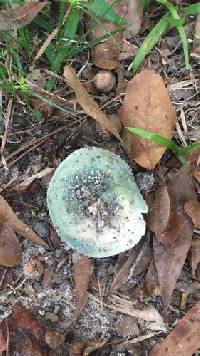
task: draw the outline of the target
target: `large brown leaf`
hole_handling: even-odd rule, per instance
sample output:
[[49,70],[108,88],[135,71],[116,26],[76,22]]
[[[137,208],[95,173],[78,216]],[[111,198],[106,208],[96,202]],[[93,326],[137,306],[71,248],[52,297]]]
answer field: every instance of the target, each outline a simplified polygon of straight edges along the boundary
[[189,356],[196,352],[200,345],[200,302],[197,302],[186,314],[176,325],[174,329],[160,344],[156,344],[153,349],[150,353],[150,356]]
[[48,246],[34,231],[19,219],[5,199],[0,195],[0,224],[5,222],[16,232],[24,237],[25,237],[38,245],[43,247],[48,248]]
[[93,267],[90,259],[86,256],[81,256],[79,260],[75,262],[74,267],[74,271],[75,291],[76,303],[76,307],[74,315],[74,319],[78,318],[78,317],[85,306],[88,298],[87,293],[87,291],[90,279],[93,271]]
[[[160,75],[151,70],[145,70],[136,75],[129,83],[126,90],[125,97],[119,112],[121,122],[126,127],[136,127],[151,131],[167,138],[171,140],[172,134],[172,130],[175,124],[176,115],[168,93],[166,89],[163,81]],[[149,169],[153,169],[160,160],[166,149],[163,147],[153,142],[136,136],[132,134],[125,129],[123,137],[129,148],[132,158],[143,167]]]
[[0,226],[0,264],[7,267],[12,267],[20,263],[21,261],[21,257],[22,253],[20,245],[17,237],[15,233],[11,227],[8,224],[4,223]]
[[7,11],[0,11],[0,31],[7,31],[22,27],[32,21],[32,19],[36,16],[37,16],[38,12],[42,10],[48,3],[49,2],[46,1],[42,2],[31,2],[26,4],[22,6],[18,6],[17,8],[12,8]]

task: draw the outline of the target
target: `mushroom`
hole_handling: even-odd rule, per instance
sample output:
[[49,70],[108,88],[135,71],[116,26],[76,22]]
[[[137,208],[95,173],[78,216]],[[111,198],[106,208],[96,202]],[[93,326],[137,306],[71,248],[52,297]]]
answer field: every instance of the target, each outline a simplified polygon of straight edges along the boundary
[[49,211],[52,221],[59,236],[74,249],[83,254],[93,257],[106,257],[115,255],[128,249],[137,244],[145,232],[145,222],[142,214],[147,212],[147,206],[136,184],[130,169],[126,162],[117,155],[107,150],[93,147],[78,149],[68,156],[59,166],[56,170],[49,184],[47,195],[47,200]]
[[109,92],[114,89],[114,88],[116,85],[116,79],[115,75],[111,72],[106,70],[102,70],[97,73],[94,78],[94,82],[96,89],[100,92],[108,93]]

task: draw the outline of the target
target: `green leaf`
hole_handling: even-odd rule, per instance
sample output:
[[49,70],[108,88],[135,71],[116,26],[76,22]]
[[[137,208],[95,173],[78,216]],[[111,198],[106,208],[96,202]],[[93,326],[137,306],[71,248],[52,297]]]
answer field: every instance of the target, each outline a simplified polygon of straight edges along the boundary
[[92,13],[96,16],[101,18],[102,19],[112,23],[114,23],[121,26],[126,26],[127,24],[125,20],[121,17],[116,14],[114,10],[113,6],[116,1],[112,1],[114,2],[111,4],[108,3],[104,0],[93,0],[93,1],[89,3],[86,3],[82,6],[86,9],[92,14]]
[[199,2],[195,4],[193,4],[191,5],[184,8],[183,7],[183,12],[187,15],[196,15],[194,14],[200,13],[200,2]]
[[179,153],[185,156],[186,155],[192,152],[200,147],[200,141],[196,141],[198,142],[193,143],[190,145],[186,147],[183,147],[179,148]]
[[168,24],[171,26],[175,27],[179,26],[183,26],[185,23],[185,18],[183,17],[179,19],[175,19],[171,17],[169,17],[168,19],[167,17]]
[[155,26],[145,39],[137,52],[135,57],[129,68],[130,71],[132,69],[134,73],[136,72],[142,63],[145,58],[149,53],[154,46],[161,40],[163,36],[166,32],[168,27],[168,18],[171,17],[169,13],[165,14],[161,19]]

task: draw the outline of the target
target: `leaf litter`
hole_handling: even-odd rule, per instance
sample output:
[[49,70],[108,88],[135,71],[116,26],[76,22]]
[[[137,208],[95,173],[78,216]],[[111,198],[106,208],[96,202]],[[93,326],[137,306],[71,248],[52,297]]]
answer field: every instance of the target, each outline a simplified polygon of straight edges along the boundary
[[176,213],[175,218],[169,218],[168,223],[165,229],[162,233],[155,234],[154,243],[154,254],[155,264],[158,275],[159,285],[160,283],[161,294],[165,308],[166,310],[170,304],[173,291],[177,280],[180,274],[190,248],[191,244],[194,227],[191,221],[184,212],[184,205],[188,200],[195,199],[196,195],[192,174],[190,170],[190,166],[187,165],[182,167],[179,171],[172,176],[167,186],[168,193],[169,193],[171,209]]
[[[99,279],[99,264],[94,260],[90,260],[84,256],[72,263],[71,258],[72,252],[55,237],[50,226],[51,240],[54,251],[41,251],[44,241],[19,219],[14,218],[7,206],[7,202],[1,201],[10,218],[2,219],[10,235],[17,233],[38,242],[39,248],[35,246],[30,250],[28,241],[23,241],[22,245],[28,251],[23,251],[22,265],[38,256],[47,273],[37,281],[21,281],[22,275],[12,286],[14,290],[15,302],[21,300],[28,308],[33,305],[39,312],[38,319],[44,319],[46,324],[61,325],[66,335],[66,342],[72,340],[70,352],[71,356],[83,354],[87,355],[96,350],[103,353],[111,344],[110,339],[116,331],[114,324],[119,315],[128,325],[128,318],[135,320],[140,329],[137,337],[120,343],[118,350],[124,352],[127,347],[131,347],[131,352],[134,353],[133,344],[141,344],[146,339],[150,339],[168,332],[169,328],[162,315],[162,305],[156,295],[161,294],[165,309],[173,302],[172,294],[190,248],[191,252],[190,258],[192,275],[189,271],[189,277],[197,278],[199,259],[199,242],[198,235],[192,240],[193,230],[198,227],[198,215],[194,207],[198,204],[192,175],[198,179],[197,163],[195,168],[184,167],[179,170],[179,166],[173,167],[169,171],[158,169],[151,173],[159,171],[158,187],[148,195],[150,212],[146,219],[149,230],[145,237],[151,243],[145,248],[129,251],[116,259],[101,262],[106,265],[103,277]],[[83,87],[80,73],[80,80],[71,67],[65,66],[65,78],[75,93],[77,101],[88,116],[93,118],[105,129],[114,135],[123,147],[129,146],[132,158],[148,171],[159,165],[163,168],[165,149],[153,143],[141,140],[127,133],[124,127],[131,126],[143,127],[171,138],[174,130],[175,112],[162,79],[152,71],[142,71],[129,82],[123,81],[128,87],[122,107],[119,112],[124,131],[122,138],[107,115],[102,112],[96,103]],[[29,337],[32,331],[21,325],[24,331],[24,340],[21,335],[23,352],[45,352],[50,345],[55,345],[55,340],[50,340],[49,345],[43,339],[45,347],[42,351],[36,335]],[[17,265],[14,269],[3,274],[1,285],[5,288],[3,303],[13,293],[5,287],[11,272],[23,273],[21,266]],[[16,187],[21,193],[30,194],[34,181],[41,175],[34,174],[21,185]],[[141,25],[141,9],[130,13],[137,17],[126,30],[131,30],[131,26],[135,25],[138,29],[132,27],[132,31],[136,33]],[[119,62],[123,57],[123,48],[120,43],[117,48],[115,62],[118,71]],[[52,166],[58,161],[70,153],[66,149],[63,153],[59,146],[59,152]],[[33,322],[19,306],[17,310],[31,326]],[[0,341],[2,348],[7,348],[5,326]],[[148,295],[137,299],[135,291],[147,289]],[[90,295],[90,279],[93,272],[92,283],[97,287],[94,295]],[[190,338],[185,337],[183,346],[190,351]],[[138,6],[138,1],[128,1],[125,6]],[[73,349],[73,343],[77,338],[82,341]],[[106,107],[104,95],[97,97]],[[180,319],[180,330],[184,331],[185,326]],[[20,323],[18,317],[13,319],[17,327]],[[111,142],[111,150],[115,151],[117,147]],[[23,293],[28,294],[24,297],[20,296],[20,286]],[[44,216],[39,211],[38,217],[41,221]],[[40,171],[42,176],[46,172],[43,166]],[[73,328],[74,337],[67,334]],[[80,144],[74,141],[71,148]],[[191,338],[196,340],[195,331]],[[26,349],[24,342],[30,344]],[[68,282],[74,280],[75,285]],[[12,324],[8,325],[12,332]],[[34,339],[35,347],[30,339]],[[124,294],[114,294],[119,291]],[[121,34],[118,39],[123,40]],[[47,335],[54,335],[53,331]],[[99,333],[103,337],[98,339]],[[63,350],[66,352],[66,343]],[[130,161],[130,166],[135,164]],[[55,311],[60,307],[60,312]],[[150,340],[148,345],[153,345]],[[139,167],[139,173],[143,169]],[[91,340],[85,344],[85,340]]]

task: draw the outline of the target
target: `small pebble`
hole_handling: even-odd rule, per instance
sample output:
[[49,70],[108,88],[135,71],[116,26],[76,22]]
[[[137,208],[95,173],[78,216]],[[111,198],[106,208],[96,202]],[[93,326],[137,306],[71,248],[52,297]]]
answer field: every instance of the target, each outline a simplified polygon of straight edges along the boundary
[[62,345],[64,342],[64,337],[59,331],[55,330],[46,330],[45,335],[45,340],[47,344],[48,344],[50,348],[55,349]]
[[34,259],[30,260],[24,264],[23,269],[24,276],[29,279],[35,280],[39,280],[41,277],[43,273],[43,267],[42,263],[38,260],[37,259]]

